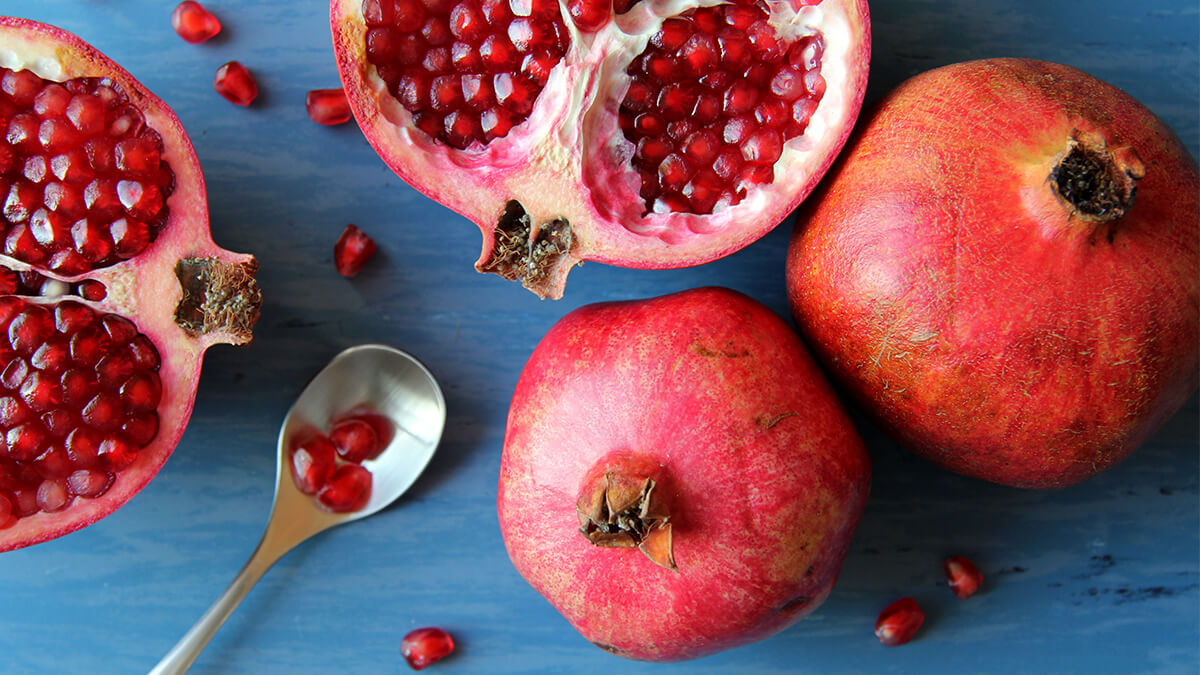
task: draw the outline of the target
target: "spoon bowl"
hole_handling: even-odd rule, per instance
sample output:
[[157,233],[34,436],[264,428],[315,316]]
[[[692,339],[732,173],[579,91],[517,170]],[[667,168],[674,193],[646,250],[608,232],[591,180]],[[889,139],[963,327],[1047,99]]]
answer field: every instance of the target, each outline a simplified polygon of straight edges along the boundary
[[[279,558],[303,541],[324,530],[377,513],[404,493],[422,472],[439,444],[446,417],[445,399],[433,375],[413,356],[388,346],[371,344],[352,347],[340,353],[311,380],[285,416],[278,439],[275,497],[263,536],[253,554],[219,599],[151,671],[152,675],[184,674],[251,588]],[[335,513],[322,508],[313,496],[302,493],[296,486],[291,467],[291,451],[299,435],[329,429],[336,420],[348,414],[365,413],[382,416],[390,422],[393,430],[387,445],[377,456],[362,463],[372,474],[372,488],[367,504],[358,511]]]
[[[446,416],[446,407],[442,391],[430,372],[411,355],[384,345],[370,344],[350,348],[340,353],[313,378],[285,416],[278,438],[275,497],[271,521],[280,510],[317,532],[335,525],[373,515],[393,502],[412,485],[431,459],[439,443]],[[361,463],[372,473],[372,490],[367,504],[360,511],[334,513],[321,508],[313,497],[299,491],[292,476],[290,454],[298,437],[314,430],[328,431],[336,420],[353,411],[381,415],[391,421],[393,433],[389,443],[377,456]]]

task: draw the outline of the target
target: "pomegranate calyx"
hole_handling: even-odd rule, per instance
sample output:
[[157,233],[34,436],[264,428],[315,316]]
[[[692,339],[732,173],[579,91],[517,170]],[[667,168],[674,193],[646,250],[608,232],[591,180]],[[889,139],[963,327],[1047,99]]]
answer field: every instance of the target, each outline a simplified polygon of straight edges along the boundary
[[183,296],[176,308],[174,322],[192,337],[207,336],[222,336],[235,345],[249,342],[252,336],[252,329],[258,318],[262,301],[261,292],[254,277],[258,263],[253,260],[232,263],[211,258],[186,258],[177,262],[175,271],[183,291]]
[[1145,166],[1133,148],[1109,148],[1102,136],[1077,132],[1070,140],[1066,149],[1055,162],[1050,174],[1050,185],[1055,195],[1072,216],[1087,222],[1106,223],[1119,219],[1127,213],[1134,203],[1137,183],[1145,174]]
[[607,471],[583,492],[576,505],[579,515],[581,532],[593,545],[618,548],[637,548],[655,563],[669,570],[677,570],[673,555],[670,516],[653,479],[642,476],[632,476],[616,471]]
[[572,228],[566,219],[557,217],[538,224],[518,201],[509,200],[497,222],[490,251],[485,241],[484,255],[475,267],[480,273],[495,273],[508,280],[520,280],[523,286],[537,294],[542,299],[561,296],[562,283],[570,269],[580,263],[572,254],[573,244]]

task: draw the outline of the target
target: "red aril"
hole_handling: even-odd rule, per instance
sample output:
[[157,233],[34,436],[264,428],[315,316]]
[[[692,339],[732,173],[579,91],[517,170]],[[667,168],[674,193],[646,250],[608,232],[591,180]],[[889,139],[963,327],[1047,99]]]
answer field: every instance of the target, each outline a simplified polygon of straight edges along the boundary
[[243,106],[250,106],[258,95],[258,89],[256,81],[251,73],[244,65],[237,61],[230,61],[218,68],[214,77],[214,89],[222,96],[236,105]]
[[401,642],[401,653],[412,669],[420,670],[436,662],[449,655],[454,649],[454,642],[452,637],[444,630],[434,627],[426,627],[413,630],[406,634]]
[[0,552],[38,543],[87,526],[123,505],[153,478],[179,441],[191,412],[203,354],[211,344],[248,342],[261,300],[254,278],[255,259],[218,248],[209,233],[203,178],[191,144],[173,112],[122,69],[76,37],[52,27],[20,19],[0,18],[0,38],[8,55],[0,72],[0,109],[7,123],[0,144],[0,229],[0,374],[0,502],[9,507],[0,516]]
[[787,284],[794,317],[833,377],[911,451],[962,474],[1023,488],[1059,488],[1080,482],[1124,460],[1196,391],[1200,373],[1200,175],[1195,161],[1169,128],[1129,95],[1071,67],[1029,60],[999,59],[956,64],[918,75],[895,90],[872,112],[813,208],[798,219],[787,262]]
[[335,244],[334,251],[334,257],[335,267],[342,276],[353,277],[360,273],[363,267],[376,251],[376,244],[371,238],[354,225],[350,223],[345,229]]
[[383,448],[380,439],[373,426],[365,420],[354,418],[340,420],[331,428],[329,437],[339,456],[347,462],[360,463],[364,460],[374,458]]
[[732,290],[705,288],[647,300],[589,305],[566,316],[540,341],[520,376],[509,412],[498,488],[498,517],[505,545],[516,570],[588,640],[610,653],[641,660],[672,661],[696,658],[776,634],[814,610],[830,594],[869,490],[869,459],[852,423],[794,331],[766,307]]
[[334,446],[326,436],[315,432],[294,447],[292,452],[291,463],[295,484],[304,493],[314,495],[325,485],[333,474],[336,466],[336,454]]
[[674,3],[573,1],[566,3],[566,20],[558,2],[477,2],[473,0],[331,0],[332,31],[343,84],[360,127],[385,162],[412,186],[474,221],[484,234],[477,270],[516,279],[542,297],[560,297],[569,270],[586,259],[639,268],[670,268],[701,264],[743,248],[780,223],[813,188],[841,148],[858,113],[867,78],[869,24],[866,0],[801,0],[707,5],[696,0]]
[[313,122],[323,125],[337,125],[342,124],[350,120],[352,116],[344,90],[340,88],[311,90],[307,93],[305,103],[307,114]]
[[171,17],[172,26],[179,36],[189,43],[202,43],[216,36],[221,30],[220,21],[202,5],[194,0],[184,0],[174,10]]
[[960,556],[952,556],[945,559],[943,565],[948,585],[958,598],[964,599],[969,597],[979,590],[983,581],[983,576],[976,566],[970,559]]
[[925,618],[924,613],[914,599],[909,596],[896,601],[884,609],[878,617],[875,627],[875,636],[885,646],[897,646],[909,643],[923,623]]
[[356,464],[340,464],[317,494],[318,501],[330,510],[336,512],[348,512],[361,510],[369,500],[372,482],[372,475],[367,469]]

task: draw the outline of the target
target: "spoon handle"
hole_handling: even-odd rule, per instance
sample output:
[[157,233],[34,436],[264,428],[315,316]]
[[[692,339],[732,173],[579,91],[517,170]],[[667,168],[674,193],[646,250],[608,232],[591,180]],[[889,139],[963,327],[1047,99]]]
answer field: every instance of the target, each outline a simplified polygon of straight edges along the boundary
[[269,525],[255,551],[227,588],[208,610],[151,671],[149,675],[181,675],[187,672],[198,656],[251,589],[272,565],[287,552],[306,537],[283,536],[274,528]]

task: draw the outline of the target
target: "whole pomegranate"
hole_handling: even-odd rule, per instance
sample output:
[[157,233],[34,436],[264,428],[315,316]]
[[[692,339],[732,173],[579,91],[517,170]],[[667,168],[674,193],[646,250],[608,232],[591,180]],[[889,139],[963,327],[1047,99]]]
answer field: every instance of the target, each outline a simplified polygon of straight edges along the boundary
[[475,269],[517,279],[541,297],[561,297],[569,269],[587,259],[637,268],[674,268],[709,262],[748,245],[781,222],[814,187],[844,143],[859,110],[867,78],[870,41],[866,0],[739,0],[733,2],[638,0],[367,0],[331,0],[332,31],[340,72],[354,114],[370,143],[393,170],[415,188],[474,221],[483,233],[483,247]]
[[571,313],[554,326],[535,349],[518,382],[509,414],[499,481],[498,514],[505,545],[517,571],[593,644],[615,654],[639,660],[668,661],[695,658],[765,638],[791,625],[823,603],[833,586],[869,491],[869,459],[853,425],[796,334],[773,312],[746,296],[721,288],[704,288],[647,300],[590,305]]
[[174,114],[119,66],[76,37],[58,29],[22,19],[0,18],[0,40],[5,54],[0,72],[0,201],[0,438],[0,552],[37,543],[82,528],[119,508],[150,481],[178,443],[191,411],[203,353],[211,344],[248,342],[261,300],[253,275],[257,265],[251,256],[230,253],[214,245],[209,234],[204,183],[192,146]]
[[1197,388],[1200,185],[1195,162],[1166,125],[1130,96],[1071,67],[1027,60],[999,59],[958,64],[927,72],[901,85],[873,111],[815,207],[798,220],[787,263],[787,287],[796,320],[831,374],[913,452],[963,474],[1013,486],[1047,489],[1075,484],[1125,459]]

